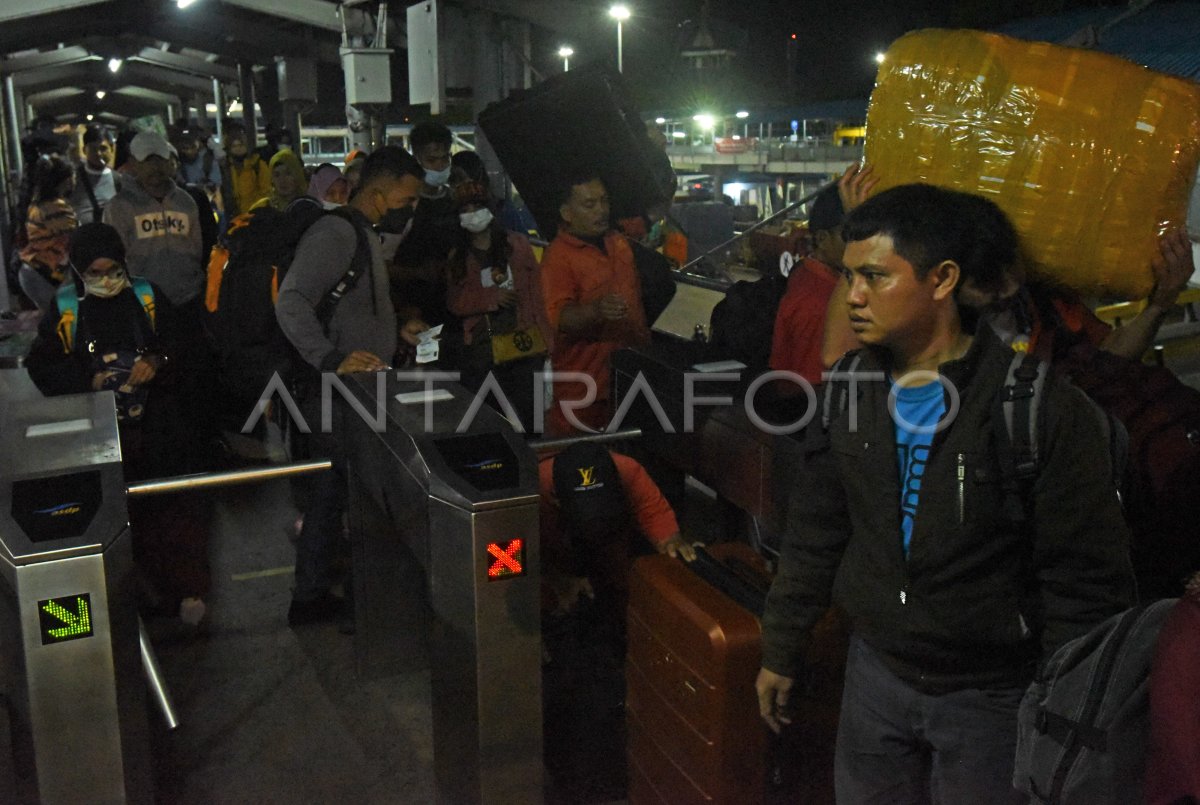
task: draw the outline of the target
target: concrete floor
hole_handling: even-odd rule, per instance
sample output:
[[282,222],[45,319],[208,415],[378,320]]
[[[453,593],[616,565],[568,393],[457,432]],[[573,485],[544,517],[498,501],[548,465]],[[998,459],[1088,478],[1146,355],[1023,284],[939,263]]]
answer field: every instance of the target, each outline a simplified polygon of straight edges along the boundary
[[176,803],[334,803],[427,803],[433,801],[432,751],[428,669],[363,681],[354,674],[353,638],[339,633],[332,622],[290,629],[286,622],[294,557],[285,529],[295,518],[286,481],[219,492],[211,548],[214,585],[206,621],[198,631],[186,631],[173,619],[147,623],[182,724],[157,742],[160,801]]

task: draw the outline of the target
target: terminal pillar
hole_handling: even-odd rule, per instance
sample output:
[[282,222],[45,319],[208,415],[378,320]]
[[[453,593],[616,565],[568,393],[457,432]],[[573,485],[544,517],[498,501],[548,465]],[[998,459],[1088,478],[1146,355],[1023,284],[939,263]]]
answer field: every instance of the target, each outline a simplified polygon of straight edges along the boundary
[[255,108],[256,102],[253,71],[252,66],[247,63],[239,63],[238,68],[241,99],[243,109],[242,113],[244,125],[246,129],[249,147],[252,152],[257,147],[257,122]]
[[0,655],[0,684],[8,701],[14,760],[11,779],[2,781],[6,801],[53,803],[154,802],[144,678],[141,665],[132,556],[114,401],[110,392],[43,399],[7,399],[0,403],[0,453],[6,457],[0,472],[0,639],[6,647]]

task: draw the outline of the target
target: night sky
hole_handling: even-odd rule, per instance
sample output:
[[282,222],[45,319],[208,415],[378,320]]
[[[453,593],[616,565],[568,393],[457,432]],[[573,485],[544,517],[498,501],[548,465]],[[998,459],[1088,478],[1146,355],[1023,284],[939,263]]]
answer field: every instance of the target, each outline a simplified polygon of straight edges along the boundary
[[[1113,6],[1116,15],[1126,3],[1115,0],[847,0],[838,4],[829,0],[713,0],[710,7],[713,34],[721,41],[723,27],[732,37],[744,33],[734,73],[721,85],[697,85],[681,67],[677,54],[681,22],[700,19],[701,0],[626,0],[635,16],[625,25],[625,75],[640,106],[656,110],[697,108],[711,102],[747,105],[767,105],[868,96],[875,74],[874,54],[907,31],[927,27],[994,27],[1010,20],[1086,7]],[[580,61],[603,58],[615,61],[615,28],[605,14],[609,2],[594,2],[596,18],[593,35],[575,45]],[[797,33],[799,65],[794,93],[787,92],[786,55],[789,34]]]

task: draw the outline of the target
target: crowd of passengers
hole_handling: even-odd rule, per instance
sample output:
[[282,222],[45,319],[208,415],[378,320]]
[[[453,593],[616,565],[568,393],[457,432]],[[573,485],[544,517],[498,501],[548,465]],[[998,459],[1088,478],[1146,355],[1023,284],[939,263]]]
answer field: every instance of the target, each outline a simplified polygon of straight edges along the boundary
[[[809,206],[808,251],[793,267],[775,317],[769,365],[816,383],[848,351],[895,383],[859,391],[862,421],[852,429],[843,410],[803,433],[806,469],[796,481],[779,566],[764,617],[763,667],[757,685],[762,714],[773,729],[786,722],[793,681],[802,675],[809,630],[832,601],[855,623],[836,755],[839,798],[848,801],[1010,801],[1017,705],[1038,667],[1056,648],[1142,598],[1184,595],[1166,668],[1196,683],[1196,633],[1178,636],[1200,601],[1184,584],[1200,567],[1194,523],[1200,463],[1190,458],[1170,482],[1149,477],[1156,455],[1131,457],[1135,488],[1123,501],[1113,483],[1106,438],[1079,388],[1096,368],[1117,362],[1109,378],[1132,377],[1193,272],[1191,243],[1182,229],[1160,236],[1154,290],[1140,315],[1112,329],[1068,290],[1024,281],[1017,235],[1000,208],[978,196],[907,184],[877,194],[871,168],[852,167]],[[247,412],[226,402],[256,398],[259,389],[226,388],[205,302],[212,254],[261,209],[306,222],[276,293],[274,318],[304,374],[373,372],[426,364],[458,371],[472,391],[494,379],[500,391],[488,403],[532,435],[544,369],[582,374],[554,385],[544,429],[555,436],[602,430],[613,414],[609,378],[613,351],[652,342],[631,244],[662,248],[659,221],[612,221],[605,178],[594,172],[567,174],[558,190],[559,231],[543,251],[533,248],[519,213],[493,188],[483,162],[436,122],[413,127],[409,152],[395,145],[350,154],[342,165],[305,166],[287,132],[275,131],[266,145],[230,119],[219,142],[195,125],[117,134],[97,125],[64,135],[43,128],[28,139],[18,242],[8,273],[23,307],[42,311],[41,326],[26,366],[45,395],[113,390],[117,402],[123,455],[129,480],[204,471],[229,460],[227,438]],[[606,612],[592,636],[623,654],[626,568],[639,547],[690,560],[695,556],[663,494],[636,460],[587,444],[541,458],[544,613],[549,624],[584,605]],[[200,624],[211,585],[206,554],[211,501],[194,494],[129,501],[145,611]],[[315,476],[300,494],[291,626],[346,617],[345,460],[337,434],[314,431],[300,450],[334,459],[334,471]],[[1056,366],[1042,412],[1046,447],[1023,514],[1014,515],[999,472],[992,403],[1015,349]],[[1181,692],[1158,703],[1149,790],[1163,803],[1200,791],[1200,718]],[[297,407],[309,422],[321,422],[319,384],[296,383]],[[963,405],[948,417],[946,395],[928,373],[952,380]],[[504,353],[504,336],[520,336],[525,352]]]

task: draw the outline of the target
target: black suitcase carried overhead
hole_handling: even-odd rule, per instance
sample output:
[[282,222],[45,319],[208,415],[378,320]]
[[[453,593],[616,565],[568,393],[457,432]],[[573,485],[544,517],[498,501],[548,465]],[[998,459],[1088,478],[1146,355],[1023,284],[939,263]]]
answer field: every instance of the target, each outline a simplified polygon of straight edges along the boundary
[[556,75],[534,88],[488,106],[479,116],[478,124],[535,219],[542,237],[552,240],[558,225],[557,193],[565,181],[593,171],[606,182],[611,200],[613,221],[641,215],[651,207],[670,200],[675,188],[674,174],[665,152],[650,141],[639,112],[633,107],[620,76],[598,65]]

